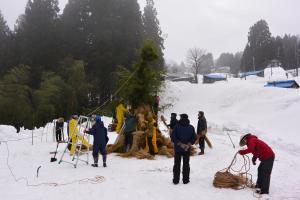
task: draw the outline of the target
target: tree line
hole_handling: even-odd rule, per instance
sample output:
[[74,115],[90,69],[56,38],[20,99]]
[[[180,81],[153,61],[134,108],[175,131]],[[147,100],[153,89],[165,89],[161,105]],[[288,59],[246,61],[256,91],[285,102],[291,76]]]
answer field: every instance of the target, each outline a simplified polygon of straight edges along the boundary
[[279,36],[272,36],[268,24],[265,20],[260,20],[249,28],[248,37],[247,43],[243,52],[238,52],[234,54],[230,53],[222,53],[216,62],[216,66],[231,66],[231,72],[235,74],[239,72],[243,72],[259,70],[263,70],[268,65],[271,60],[276,59],[280,61],[284,69],[294,69],[299,66],[300,54],[300,37],[296,35],[285,34],[283,37]]
[[[213,55],[200,48],[192,48],[188,50],[186,63],[193,71],[193,73],[200,74],[205,74],[210,73],[212,68],[216,68],[228,66],[232,74],[238,74],[239,72],[243,72],[259,70],[263,70],[269,64],[271,60],[276,59],[280,61],[284,69],[292,69],[299,68],[300,60],[300,39],[299,35],[295,35],[285,34],[283,37],[279,36],[272,36],[268,24],[265,20],[260,20],[249,28],[248,36],[248,40],[246,45],[244,51],[240,52],[232,53],[227,52],[221,53],[219,57],[214,61]],[[177,72],[186,65],[173,63],[168,65],[172,72]]]
[[128,70],[134,68],[134,64],[139,62],[141,49],[146,40],[150,40],[157,52],[158,58],[151,66],[160,70],[164,65],[163,51],[164,47],[164,41],[157,16],[157,12],[153,0],[148,0],[142,14],[137,0],[69,0],[62,13],[59,14],[58,0],[29,0],[26,6],[24,14],[20,15],[15,25],[14,30],[10,30],[0,10],[0,108],[1,112],[0,119],[0,124],[10,124],[16,127],[24,126],[29,129],[43,126],[52,119],[61,116],[67,117],[75,113],[80,114],[85,113],[98,106],[110,97],[118,85],[119,77],[117,76],[118,66],[122,66]]
[[272,36],[268,24],[265,20],[260,20],[252,26],[251,25],[248,35],[248,42],[244,50],[241,62],[241,71],[245,71],[262,70],[267,66],[272,59],[277,59],[281,61],[283,69],[295,69],[299,64],[300,39],[298,35],[290,35],[286,34],[282,37],[278,36]]

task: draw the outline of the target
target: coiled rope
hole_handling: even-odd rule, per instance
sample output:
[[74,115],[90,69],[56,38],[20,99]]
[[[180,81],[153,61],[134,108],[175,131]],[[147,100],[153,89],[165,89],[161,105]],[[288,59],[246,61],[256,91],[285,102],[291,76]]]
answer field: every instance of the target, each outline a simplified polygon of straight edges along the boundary
[[[26,186],[29,187],[48,186],[56,187],[61,186],[70,185],[75,183],[82,184],[88,183],[91,184],[97,184],[101,183],[105,181],[105,177],[101,176],[98,175],[92,178],[86,178],[63,183],[47,182],[36,184],[30,184],[27,178],[25,177],[23,177],[17,178],[13,172],[12,168],[9,164],[10,151],[9,150],[8,141],[0,141],[6,145],[7,152],[6,163],[12,177],[14,178],[15,182],[19,182],[19,181],[23,180],[26,182]],[[21,139],[19,140],[8,140],[11,141],[18,141],[23,140]]]
[[252,176],[249,172],[250,168],[250,160],[248,156],[246,155],[243,156],[243,163],[242,167],[238,170],[234,170],[233,167],[236,164],[237,160],[236,158],[238,153],[236,153],[232,161],[228,167],[219,171],[216,173],[214,178],[213,185],[218,188],[230,188],[235,189],[237,190],[247,188],[245,187],[253,188],[254,185],[252,181]]

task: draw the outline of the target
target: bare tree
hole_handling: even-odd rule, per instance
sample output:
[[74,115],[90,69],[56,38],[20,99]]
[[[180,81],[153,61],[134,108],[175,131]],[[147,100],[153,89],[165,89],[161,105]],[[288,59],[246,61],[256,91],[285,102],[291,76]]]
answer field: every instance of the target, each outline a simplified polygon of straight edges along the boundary
[[205,59],[206,51],[202,49],[198,48],[191,48],[193,49],[189,49],[187,55],[187,61],[188,65],[192,68],[195,78],[195,82],[198,83],[198,79],[197,74],[199,73],[201,65],[204,61]]

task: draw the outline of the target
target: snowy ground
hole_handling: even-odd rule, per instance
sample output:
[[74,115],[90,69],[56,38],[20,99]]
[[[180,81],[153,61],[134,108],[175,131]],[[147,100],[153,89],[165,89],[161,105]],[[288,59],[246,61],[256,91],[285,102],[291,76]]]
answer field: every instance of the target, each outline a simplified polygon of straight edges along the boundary
[[[99,184],[79,183],[55,187],[45,185],[37,187],[26,187],[26,182],[22,180],[16,183],[7,166],[7,151],[6,144],[2,142],[0,146],[0,198],[4,200],[21,199],[25,200],[46,199],[67,200],[79,199],[83,200],[100,199],[146,199],[163,200],[167,199],[190,200],[197,199],[209,200],[228,199],[232,200],[249,199],[256,199],[250,189],[239,190],[223,189],[215,189],[212,184],[214,175],[217,171],[227,167],[238,149],[237,145],[241,134],[249,132],[256,134],[272,146],[276,154],[276,158],[271,180],[270,199],[300,199],[300,176],[297,170],[300,166],[300,146],[298,142],[300,138],[300,129],[299,125],[300,113],[300,91],[292,89],[270,88],[263,88],[266,80],[262,78],[251,78],[246,80],[230,79],[226,82],[220,82],[213,84],[193,84],[182,82],[167,82],[165,92],[161,96],[162,104],[173,104],[162,113],[167,117],[173,112],[189,114],[192,125],[197,124],[197,112],[201,110],[205,111],[209,127],[209,137],[213,144],[214,149],[206,149],[206,155],[191,157],[191,182],[187,185],[180,184],[175,186],[172,183],[172,170],[173,160],[158,155],[154,161],[120,158],[114,154],[108,155],[108,168],[93,168],[80,162],[76,169],[67,163],[49,162],[52,155],[48,153],[55,150],[56,145],[53,141],[51,124],[43,129],[34,130],[34,145],[31,145],[31,131],[22,130],[20,135],[16,134],[14,128],[7,126],[0,126],[0,141],[26,138],[24,140],[8,142],[9,152],[9,164],[17,178],[23,177],[27,178],[30,184],[37,184],[46,182],[65,183],[86,178],[91,178],[97,175],[105,177],[105,181]],[[234,150],[226,133],[230,134],[236,146]],[[256,166],[251,166],[251,172],[256,180]],[[116,133],[110,133],[110,143],[116,138]],[[59,159],[65,145],[60,145],[58,155]],[[41,166],[38,179],[36,175],[36,169]],[[107,126],[111,119],[105,118],[105,123]]]

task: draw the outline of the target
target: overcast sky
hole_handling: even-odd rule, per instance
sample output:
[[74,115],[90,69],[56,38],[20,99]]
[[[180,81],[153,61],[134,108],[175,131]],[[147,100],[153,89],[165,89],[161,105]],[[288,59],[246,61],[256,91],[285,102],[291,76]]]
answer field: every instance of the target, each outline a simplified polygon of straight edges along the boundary
[[[162,30],[166,37],[165,44],[165,56],[168,61],[174,60],[178,62],[185,61],[186,53],[189,48],[196,47],[204,48],[208,52],[212,52],[215,59],[223,52],[230,52],[234,53],[243,50],[247,41],[247,35],[250,26],[260,19],[264,19],[268,22],[272,36],[280,35],[281,37],[284,33],[295,34],[300,34],[300,0],[155,0],[155,5],[157,9]],[[12,28],[18,16],[23,13],[27,0],[0,0],[0,9],[11,28]],[[68,0],[60,0],[61,11]],[[139,0],[141,7],[145,5],[145,0]]]

